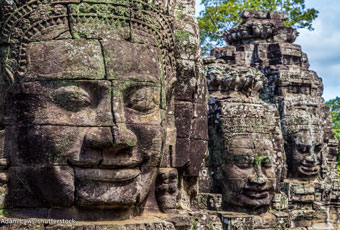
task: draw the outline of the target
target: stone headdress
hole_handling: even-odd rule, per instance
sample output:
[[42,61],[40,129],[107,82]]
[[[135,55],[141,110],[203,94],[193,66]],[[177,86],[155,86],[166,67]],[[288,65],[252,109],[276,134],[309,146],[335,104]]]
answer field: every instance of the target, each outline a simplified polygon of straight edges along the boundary
[[0,57],[2,69],[0,83],[17,82],[24,78],[29,60],[27,56],[27,48],[29,43],[34,42],[65,39],[69,38],[102,39],[108,38],[112,39],[123,40],[155,46],[161,50],[162,61],[162,72],[164,76],[163,82],[170,86],[174,81],[175,77],[174,40],[172,32],[172,15],[174,5],[172,1],[152,1],[100,0],[96,1],[90,0],[86,1],[74,0],[51,0],[15,1],[9,0],[1,2],[0,13],[2,18],[0,28],[0,43],[3,45],[0,51]]

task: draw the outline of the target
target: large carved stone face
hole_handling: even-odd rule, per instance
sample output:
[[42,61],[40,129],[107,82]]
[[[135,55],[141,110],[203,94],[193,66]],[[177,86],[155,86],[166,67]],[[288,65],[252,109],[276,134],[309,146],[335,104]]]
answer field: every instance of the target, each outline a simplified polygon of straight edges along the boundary
[[18,194],[23,194],[24,204],[28,207],[43,208],[43,207],[116,208],[129,210],[141,204],[149,192],[157,171],[162,155],[165,136],[165,110],[164,87],[162,80],[159,50],[152,46],[124,41],[110,40],[99,40],[72,39],[66,40],[39,42],[30,43],[28,50],[29,54],[29,72],[24,83],[19,84],[11,93],[7,102],[9,111],[11,124],[7,128],[7,151],[11,165],[9,175],[11,179],[9,201],[14,206],[19,205]]
[[256,134],[250,134],[246,136],[236,136],[227,141],[224,164],[222,166],[223,178],[223,197],[225,206],[232,209],[241,211],[244,210],[260,212],[268,208],[272,199],[273,193],[276,188],[276,180],[275,169],[273,165],[273,157],[275,153],[271,139],[268,136]]
[[319,174],[321,166],[321,154],[323,147],[323,132],[321,131],[317,133],[312,132],[312,128],[309,129],[301,130],[292,137],[292,143],[286,146],[287,153],[288,159],[288,163],[289,171],[292,176],[296,178],[307,179],[311,179],[316,178]]

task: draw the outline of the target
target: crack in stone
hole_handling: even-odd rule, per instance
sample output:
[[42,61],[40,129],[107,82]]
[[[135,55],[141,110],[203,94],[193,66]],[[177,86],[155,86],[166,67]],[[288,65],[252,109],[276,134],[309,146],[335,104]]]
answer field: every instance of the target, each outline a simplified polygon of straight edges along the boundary
[[105,71],[105,74],[104,79],[107,79],[108,78],[108,74],[106,62],[104,47],[100,39],[98,39],[99,45],[100,43],[102,58],[103,56],[103,63]]
[[67,19],[68,23],[69,31],[72,37],[73,39],[74,37],[74,35],[72,30],[71,21],[71,14],[70,10],[69,5],[65,5],[67,12]]

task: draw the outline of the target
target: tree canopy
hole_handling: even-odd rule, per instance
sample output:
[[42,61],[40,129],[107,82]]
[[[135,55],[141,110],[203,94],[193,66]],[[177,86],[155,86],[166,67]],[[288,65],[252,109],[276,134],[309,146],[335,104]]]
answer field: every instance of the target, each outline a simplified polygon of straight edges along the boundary
[[[326,106],[327,104],[330,108],[330,112],[332,119],[333,128],[333,132],[338,141],[340,142],[340,97],[336,97],[335,99],[332,99],[326,102]],[[338,148],[338,173],[339,183],[340,181],[340,148]]]
[[330,112],[332,119],[333,127],[333,131],[335,135],[335,136],[340,142],[340,97],[336,97],[335,99],[332,99],[326,102],[326,106],[327,104],[330,108]]
[[319,12],[313,8],[307,9],[305,5],[305,0],[202,0],[201,4],[205,6],[204,10],[200,12],[200,16],[197,18],[200,31],[200,39],[203,53],[206,54],[214,47],[224,45],[223,32],[235,26],[241,22],[239,15],[242,11],[249,9],[250,10],[279,11],[284,11],[288,13],[289,19],[284,23],[288,26],[292,26],[296,28],[306,28],[309,30],[313,30],[312,23],[317,17]]

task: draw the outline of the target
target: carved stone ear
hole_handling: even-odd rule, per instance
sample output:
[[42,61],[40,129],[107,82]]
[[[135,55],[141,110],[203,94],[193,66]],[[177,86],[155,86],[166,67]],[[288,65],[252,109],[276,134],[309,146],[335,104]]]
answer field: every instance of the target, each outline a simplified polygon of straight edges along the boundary
[[160,210],[165,213],[175,213],[176,211],[177,200],[178,188],[178,174],[177,169],[173,168],[159,168],[159,173],[156,180],[156,199]]

